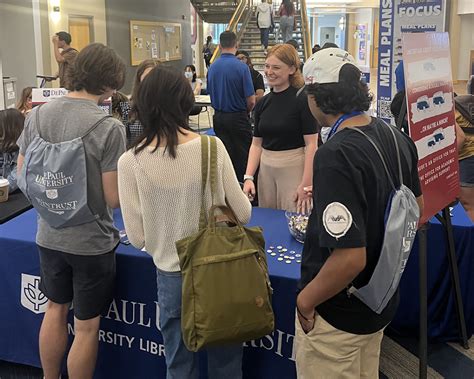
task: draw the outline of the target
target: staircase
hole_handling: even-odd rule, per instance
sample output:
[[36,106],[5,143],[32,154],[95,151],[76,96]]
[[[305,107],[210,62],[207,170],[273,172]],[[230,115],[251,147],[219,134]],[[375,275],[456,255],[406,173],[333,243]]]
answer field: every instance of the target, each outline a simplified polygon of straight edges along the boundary
[[191,0],[192,4],[201,18],[208,23],[222,23],[227,24],[232,17],[238,5],[238,0],[198,0]]
[[[246,50],[250,55],[254,68],[259,71],[263,71],[266,57],[263,47],[260,41],[260,32],[257,26],[257,23],[254,10],[254,13],[243,32],[239,45],[239,49]],[[300,16],[296,15],[297,28],[293,33],[293,39],[297,41],[299,45],[298,52],[302,61],[304,61],[304,56],[303,41]],[[282,43],[279,34],[279,16],[274,16],[275,29],[273,33],[270,33],[269,40],[269,48],[278,43]]]

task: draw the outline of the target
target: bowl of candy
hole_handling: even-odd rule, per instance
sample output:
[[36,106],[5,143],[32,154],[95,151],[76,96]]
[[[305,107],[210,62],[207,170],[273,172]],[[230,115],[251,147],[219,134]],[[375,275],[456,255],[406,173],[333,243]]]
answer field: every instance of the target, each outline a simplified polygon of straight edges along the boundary
[[287,221],[289,231],[292,236],[300,243],[304,243],[308,221],[309,216],[306,214],[295,212],[286,211],[285,214]]

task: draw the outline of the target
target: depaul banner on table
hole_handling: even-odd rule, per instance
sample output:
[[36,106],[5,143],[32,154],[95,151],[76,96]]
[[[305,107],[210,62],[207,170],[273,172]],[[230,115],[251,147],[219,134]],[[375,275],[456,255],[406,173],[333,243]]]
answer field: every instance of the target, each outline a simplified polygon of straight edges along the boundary
[[392,116],[390,109],[391,100],[396,95],[395,70],[402,58],[401,41],[401,37],[402,33],[418,32],[444,32],[446,9],[446,0],[380,0],[380,21],[379,42],[378,71],[377,100],[377,115],[390,123]]
[[460,191],[458,157],[456,139],[454,105],[450,50],[448,33],[430,33],[406,33],[402,36],[407,103],[407,113],[410,135],[416,145],[419,158],[418,169],[425,205],[424,213],[421,222],[425,222],[456,199]]
[[[35,107],[42,104],[49,102],[53,100],[67,95],[70,92],[64,88],[32,88],[32,106]],[[112,113],[112,102],[111,97],[103,101],[99,106],[104,112],[111,115]]]

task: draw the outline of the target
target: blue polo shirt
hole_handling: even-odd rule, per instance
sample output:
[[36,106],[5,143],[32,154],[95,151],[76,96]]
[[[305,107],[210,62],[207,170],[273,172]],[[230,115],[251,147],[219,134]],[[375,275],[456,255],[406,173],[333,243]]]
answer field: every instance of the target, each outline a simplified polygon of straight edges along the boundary
[[209,68],[207,80],[207,89],[211,99],[212,107],[217,111],[230,113],[247,111],[247,103],[246,98],[255,94],[250,71],[247,65],[236,58],[234,54],[224,53]]

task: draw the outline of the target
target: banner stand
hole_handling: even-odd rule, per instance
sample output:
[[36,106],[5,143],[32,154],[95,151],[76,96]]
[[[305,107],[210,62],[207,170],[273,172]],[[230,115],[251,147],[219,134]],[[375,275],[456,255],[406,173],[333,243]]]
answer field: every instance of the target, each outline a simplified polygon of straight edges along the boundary
[[429,223],[421,225],[418,231],[419,245],[419,293],[420,301],[419,324],[419,379],[427,379],[428,333],[427,285],[427,231],[429,227]]
[[446,235],[446,240],[448,245],[447,252],[450,270],[451,278],[453,286],[455,298],[456,310],[461,340],[460,341],[461,346],[465,349],[469,349],[463,305],[462,297],[459,278],[459,274],[455,249],[454,239],[451,218],[449,206],[442,210],[442,215],[437,214],[436,217],[444,227]]

